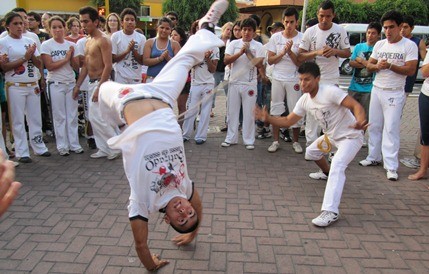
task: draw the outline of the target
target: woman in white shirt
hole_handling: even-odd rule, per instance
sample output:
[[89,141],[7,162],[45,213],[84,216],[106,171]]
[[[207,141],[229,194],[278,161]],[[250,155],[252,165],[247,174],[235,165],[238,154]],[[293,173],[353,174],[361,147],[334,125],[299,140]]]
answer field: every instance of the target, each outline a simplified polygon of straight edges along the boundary
[[75,85],[75,73],[79,68],[78,57],[74,57],[74,53],[77,45],[64,39],[65,22],[61,17],[55,16],[49,19],[49,28],[51,32],[52,38],[43,43],[41,49],[42,59],[48,71],[47,79],[49,96],[51,100],[52,111],[57,148],[61,156],[68,156],[70,150],[79,154],[84,152],[79,142],[78,133],[78,123],[77,118],[78,102],[72,98],[72,92]]
[[29,129],[29,138],[31,146],[36,155],[47,157],[51,155],[43,141],[40,100],[40,90],[38,85],[38,81],[40,77],[38,67],[41,63],[40,58],[40,54],[34,41],[29,38],[23,36],[24,28],[24,19],[18,13],[12,12],[5,15],[6,26],[10,34],[0,40],[0,55],[7,55],[7,60],[0,65],[5,73],[6,84],[5,84],[8,100],[12,130],[15,142],[15,151],[19,162],[24,163],[31,163],[27,135],[25,128],[24,117],[25,115]]

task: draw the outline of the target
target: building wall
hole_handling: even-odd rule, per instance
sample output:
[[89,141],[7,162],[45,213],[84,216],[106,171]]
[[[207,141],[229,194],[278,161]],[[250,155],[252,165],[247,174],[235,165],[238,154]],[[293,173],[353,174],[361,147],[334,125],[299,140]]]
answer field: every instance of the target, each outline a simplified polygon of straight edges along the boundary
[[16,0],[16,6],[24,8],[28,11],[32,11],[43,12],[48,11],[52,13],[62,13],[60,14],[69,13],[78,13],[78,11],[81,7],[89,5],[89,0],[37,0],[39,1],[31,0]]

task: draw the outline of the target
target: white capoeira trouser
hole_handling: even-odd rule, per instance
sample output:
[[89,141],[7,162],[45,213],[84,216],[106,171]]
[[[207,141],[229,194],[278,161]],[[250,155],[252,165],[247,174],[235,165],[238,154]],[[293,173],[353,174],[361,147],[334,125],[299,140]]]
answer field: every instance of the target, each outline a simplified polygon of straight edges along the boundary
[[12,122],[12,130],[15,142],[15,153],[18,158],[25,157],[29,157],[30,155],[27,139],[27,134],[25,128],[24,116],[26,116],[27,122],[29,129],[29,136],[30,144],[35,154],[39,155],[45,153],[48,149],[43,141],[42,130],[41,108],[40,101],[40,93],[36,95],[36,92],[39,88],[37,82],[27,84],[23,83],[16,83],[6,82],[6,89],[8,101],[9,114]]
[[107,144],[107,140],[117,135],[118,131],[117,126],[114,126],[106,122],[105,118],[100,110],[100,102],[93,102],[92,99],[93,95],[99,84],[98,80],[94,81],[90,81],[88,87],[88,94],[89,120],[91,124],[93,131],[95,141],[98,149],[108,155],[119,153],[119,151],[111,149]]
[[232,144],[237,144],[239,135],[239,119],[240,107],[242,104],[243,114],[242,134],[244,145],[253,145],[255,141],[255,118],[253,112],[257,98],[257,85],[246,85],[230,83],[228,87],[227,102],[228,131],[224,142]]
[[387,170],[398,170],[398,154],[400,146],[400,130],[401,118],[406,99],[406,97],[403,87],[395,90],[385,90],[374,85],[371,93],[371,97],[369,109],[369,123],[368,132],[369,136],[368,149],[369,151],[366,159],[370,161],[380,161],[383,159],[384,168]]
[[194,123],[199,110],[198,105],[201,101],[201,109],[200,118],[194,139],[206,141],[207,137],[209,123],[210,119],[210,115],[213,102],[213,94],[214,84],[204,84],[200,85],[191,85],[190,92],[187,104],[188,111],[185,113],[183,127],[183,138],[189,140],[193,132],[194,127]]
[[[307,113],[305,119],[306,122],[305,127],[306,145],[308,146],[314,142],[319,136],[321,131],[321,128],[318,123],[316,119],[309,113]],[[319,85],[323,84],[326,85],[332,84],[333,85],[339,86],[339,84],[338,79],[329,79],[331,80],[325,79],[326,80],[321,79],[319,82]]]
[[[358,138],[345,138],[338,140],[329,139],[333,147],[338,148],[332,160],[324,195],[323,202],[321,210],[334,212],[338,214],[339,212],[339,206],[346,178],[345,171],[349,164],[355,157],[361,148],[363,143],[363,135]],[[315,161],[320,160],[325,154],[318,147],[318,143],[324,139],[324,136],[322,135],[306,149],[305,155],[305,159]]]
[[[112,82],[103,83],[100,89],[100,107],[102,115],[107,119],[109,123],[117,126],[126,124],[123,114],[124,105],[131,101],[149,99],[157,99],[169,104],[171,108],[161,108],[144,116],[129,126],[118,136],[112,138],[108,142],[113,148],[122,150],[124,167],[131,189],[129,209],[129,217],[140,216],[147,216],[147,212],[155,208],[162,208],[165,204],[167,199],[149,193],[153,191],[162,195],[163,191],[170,189],[177,192],[173,195],[190,198],[189,188],[181,189],[191,181],[188,176],[181,129],[172,108],[176,100],[180,94],[187,80],[188,72],[193,66],[202,62],[206,51],[214,47],[222,46],[223,42],[212,33],[204,29],[191,36],[185,45],[173,59],[169,61],[156,78],[150,84],[125,85]],[[149,191],[145,191],[145,184],[152,183]]]
[[[279,116],[283,114],[286,110],[284,101],[286,97],[288,109],[291,113],[295,106],[302,94],[300,89],[299,82],[294,82],[280,81],[272,78],[271,102],[270,114],[274,116]],[[304,120],[302,119],[289,128],[300,128]]]
[[65,83],[56,82],[52,81],[48,81],[48,88],[49,96],[51,101],[54,126],[57,148],[59,151],[64,150],[70,150],[74,151],[82,148],[79,143],[78,130],[78,119],[77,115],[78,111],[78,101],[72,98],[73,89],[75,85],[75,82]]

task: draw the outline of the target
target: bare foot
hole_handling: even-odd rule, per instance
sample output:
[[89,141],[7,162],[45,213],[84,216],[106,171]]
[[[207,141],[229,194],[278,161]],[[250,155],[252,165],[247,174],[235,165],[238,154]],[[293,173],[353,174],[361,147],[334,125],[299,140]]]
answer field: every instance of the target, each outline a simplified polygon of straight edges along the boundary
[[410,180],[415,180],[426,179],[427,177],[426,178],[426,173],[421,173],[417,172],[417,173],[409,175],[408,178]]

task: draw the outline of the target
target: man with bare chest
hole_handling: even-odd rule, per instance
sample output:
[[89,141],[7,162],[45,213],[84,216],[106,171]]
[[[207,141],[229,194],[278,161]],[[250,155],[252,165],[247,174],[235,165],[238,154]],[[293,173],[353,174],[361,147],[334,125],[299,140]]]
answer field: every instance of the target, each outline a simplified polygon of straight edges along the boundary
[[74,89],[74,98],[77,99],[81,85],[87,75],[89,76],[88,98],[89,110],[89,119],[93,128],[95,141],[99,151],[89,156],[92,158],[99,158],[106,157],[111,161],[119,156],[119,151],[110,149],[107,144],[107,140],[117,135],[118,129],[113,127],[106,122],[100,113],[98,101],[99,89],[101,84],[109,80],[112,67],[112,48],[110,39],[106,36],[98,29],[99,17],[97,10],[91,7],[85,7],[79,10],[81,25],[89,36],[85,46],[85,60],[78,80]]

